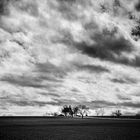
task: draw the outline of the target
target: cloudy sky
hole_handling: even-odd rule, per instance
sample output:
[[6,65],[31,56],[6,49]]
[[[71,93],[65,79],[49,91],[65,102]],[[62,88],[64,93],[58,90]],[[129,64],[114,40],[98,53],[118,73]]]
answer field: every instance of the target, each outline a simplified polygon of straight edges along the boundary
[[140,0],[1,0],[0,3],[0,115],[42,115],[46,112],[50,113],[60,111],[60,107],[66,104],[77,105],[84,104],[90,107],[91,114],[94,113],[95,109],[101,108],[105,109],[106,114],[110,114],[114,110],[120,108],[124,114],[133,114],[140,111]]

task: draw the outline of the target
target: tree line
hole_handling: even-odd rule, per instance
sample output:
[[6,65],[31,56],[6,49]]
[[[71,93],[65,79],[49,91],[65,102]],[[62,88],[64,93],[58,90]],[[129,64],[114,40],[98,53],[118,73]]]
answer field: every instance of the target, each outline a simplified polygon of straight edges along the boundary
[[[85,105],[80,105],[72,107],[71,105],[64,105],[61,110],[61,113],[64,114],[65,117],[69,116],[74,117],[75,116],[79,116],[79,115],[83,118],[85,117],[83,116],[88,116],[89,111],[89,107],[88,107]],[[100,108],[95,110],[96,116],[103,116],[105,112],[103,108]],[[122,116],[121,110],[114,110],[116,111],[112,112],[111,116],[114,116],[120,118],[118,117]]]
[[[58,116],[73,117],[78,116],[78,117],[80,116],[81,118],[85,118],[83,117],[88,116],[89,111],[89,107],[88,107],[85,105],[81,105],[73,106],[73,107],[70,105],[64,105],[61,109],[61,114],[55,113],[51,113],[50,115],[54,116]],[[99,109],[95,109],[95,116],[104,116],[105,113],[104,108],[97,108]],[[116,110],[112,112],[111,116],[113,116],[118,118],[123,115],[122,114],[121,110]]]
[[83,118],[83,117],[88,115],[89,108],[85,105],[80,105],[72,107],[71,105],[67,106],[69,105],[67,105],[63,106],[63,108],[61,109],[61,113],[65,115],[63,116],[67,116],[65,117],[70,116],[71,116],[71,117],[79,115]]

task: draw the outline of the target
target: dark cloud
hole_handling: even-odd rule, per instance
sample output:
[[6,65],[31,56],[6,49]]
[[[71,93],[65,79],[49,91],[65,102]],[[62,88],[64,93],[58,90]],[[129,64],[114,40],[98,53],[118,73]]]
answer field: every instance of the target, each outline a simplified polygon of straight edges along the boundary
[[13,1],[13,5],[16,6],[14,7],[23,12],[25,12],[33,16],[37,17],[39,14],[38,6],[36,2],[37,1],[30,1],[26,2],[22,1],[15,1],[14,3]]
[[140,92],[132,94],[132,96],[135,96],[140,97]]
[[[112,6],[113,10],[113,14],[117,16],[118,14],[118,10],[120,6],[121,8],[121,4],[119,0],[114,0],[112,4],[113,4],[113,8]],[[104,0],[104,2],[100,4],[100,8],[101,12],[106,12],[106,13],[110,12],[111,8],[110,10],[110,5],[106,2]]]
[[120,0],[114,0],[114,6],[116,7],[120,7],[121,5]]
[[135,5],[136,10],[139,11],[140,11],[140,1],[138,1]]
[[61,96],[56,93],[52,93],[42,92],[37,93],[44,96],[46,96],[59,97]]
[[63,17],[69,20],[74,20],[78,19],[78,16],[77,16],[74,8],[76,8],[75,1],[77,0],[59,0],[58,2],[58,6],[56,7],[58,11],[62,14]]
[[138,81],[132,78],[127,77],[124,77],[120,78],[114,78],[110,80],[115,83],[126,84],[136,84],[137,82]]
[[3,53],[0,53],[0,61],[4,61],[6,59],[10,58],[11,56],[10,52],[1,48],[1,52]]
[[113,57],[113,53],[118,54],[120,54],[122,51],[127,52],[131,51],[131,44],[129,44],[129,42],[122,37],[118,39],[117,40],[113,33],[106,32],[105,34],[105,32],[102,34],[96,34],[94,38],[93,36],[93,40],[97,41],[96,42],[95,46],[94,44],[92,45],[88,45],[88,44],[84,42],[78,43],[77,42],[76,47],[82,51],[82,52],[87,54],[91,56],[103,58],[101,59],[107,59],[111,60]]
[[11,103],[9,104],[20,106],[38,106],[42,107],[40,106],[53,105],[58,105],[58,103],[52,101],[52,102],[36,101],[30,101],[22,100],[18,101],[14,100],[16,101],[12,100],[8,102]]
[[98,101],[93,101],[91,102],[92,104],[95,108],[108,107],[116,107],[120,106],[125,107],[140,108],[140,103],[126,102],[119,103],[115,103],[107,101],[101,100],[96,100]]
[[122,79],[119,79],[115,78],[110,80],[113,81],[111,82],[123,84],[127,82]]
[[136,103],[128,102],[124,102],[119,104],[119,105],[126,107],[139,108],[140,108],[140,103]]
[[129,97],[124,96],[119,94],[117,94],[118,99],[121,100],[131,100],[131,98]]
[[41,88],[46,86],[41,84],[42,81],[43,80],[35,77],[23,76],[10,75],[6,75],[8,76],[2,76],[4,77],[0,78],[1,81],[4,81],[14,85],[17,85],[25,87],[28,87]]
[[1,100],[3,103],[11,105],[22,106],[33,106],[33,107],[37,106],[42,107],[40,106],[53,105],[61,106],[66,105],[75,105],[80,104],[80,102],[76,102],[70,99],[60,99],[60,97],[58,98],[53,98],[52,97],[53,101],[44,101],[32,100],[34,99],[30,100],[26,98],[20,97],[16,98],[18,97],[9,97],[6,99]]
[[81,70],[86,70],[90,72],[101,73],[105,72],[109,72],[110,71],[106,68],[98,65],[92,65],[86,64],[88,65],[77,65],[78,69]]
[[8,8],[7,8],[9,0],[0,0],[0,15],[4,15],[8,13]]
[[139,24],[135,27],[132,29],[131,34],[131,35],[135,37],[134,39],[137,41],[140,36],[140,21]]
[[59,79],[56,77],[52,75],[47,75],[41,74],[37,77],[43,80],[49,81],[52,82],[57,82],[58,83],[63,81],[63,79]]
[[[58,105],[63,106],[63,105],[73,105],[74,106],[75,105],[81,104],[81,102],[80,101],[76,101],[70,98],[70,96],[67,99],[62,97],[62,98],[56,98],[52,100],[56,101],[58,103]],[[80,96],[76,96],[80,98]],[[82,103],[83,103],[83,102]]]
[[[54,88],[61,86],[62,81],[63,83],[63,78],[65,74],[66,74],[64,70],[49,63],[50,64],[46,64],[47,63],[43,64],[37,64],[36,67],[38,69],[35,69],[34,73],[30,75],[25,75],[27,74],[21,75],[16,75],[8,74],[0,78],[1,81],[3,81],[7,82],[11,84],[25,87],[42,88],[47,88],[48,90]],[[44,84],[41,82],[46,81],[47,83],[48,84]],[[36,74],[36,76],[33,75]]]
[[118,104],[116,104],[112,102],[101,100],[95,100],[97,101],[93,101],[91,102],[95,108],[106,107],[116,106]]
[[54,105],[59,105],[60,103],[54,100],[55,101],[40,101],[32,99],[26,98],[28,97],[24,97],[21,95],[16,95],[12,96],[7,96],[6,98],[2,98],[1,100],[1,104],[2,103],[5,105],[9,105],[24,106],[39,106]]
[[67,74],[66,70],[61,67],[56,66],[48,62],[46,63],[38,63],[34,66],[36,67],[35,72],[39,74],[38,77],[40,79],[52,82],[56,82],[56,83],[58,82],[59,83],[63,82],[63,79],[66,74]]
[[8,107],[6,106],[4,105],[6,104],[0,103],[0,109],[4,110],[8,110]]
[[40,63],[36,64],[37,72],[40,72],[46,74],[51,74],[57,78],[62,78],[67,74],[65,70],[63,68],[59,67],[56,66],[48,62],[49,63]]
[[108,9],[106,5],[104,4],[100,4],[100,8],[101,12],[107,12]]
[[80,42],[73,42],[73,45],[79,50],[83,53],[92,57],[99,58],[103,60],[106,60],[127,65],[136,66],[140,66],[140,57],[138,56],[135,57],[135,60],[131,61],[127,57],[127,56],[122,55],[123,52],[128,53],[133,53],[133,45],[130,41],[125,39],[123,36],[117,37],[116,38],[117,34],[119,34],[117,29],[114,29],[114,30],[110,32],[110,31],[105,30],[101,33],[93,33],[93,36],[91,36],[91,39],[96,42],[93,44],[92,45],[84,41]]
[[125,111],[124,110],[123,115],[130,116],[135,114],[133,112]]
[[75,88],[74,87],[71,91],[76,93],[80,91],[79,90]]

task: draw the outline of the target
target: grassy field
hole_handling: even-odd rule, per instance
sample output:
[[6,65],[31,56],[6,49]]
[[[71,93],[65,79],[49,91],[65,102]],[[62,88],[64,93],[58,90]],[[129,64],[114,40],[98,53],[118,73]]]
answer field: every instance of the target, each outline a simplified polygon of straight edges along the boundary
[[0,140],[140,140],[140,120],[115,119],[109,119],[89,118],[84,119],[76,118],[61,118],[29,117],[10,117],[6,118],[2,117],[0,119]]

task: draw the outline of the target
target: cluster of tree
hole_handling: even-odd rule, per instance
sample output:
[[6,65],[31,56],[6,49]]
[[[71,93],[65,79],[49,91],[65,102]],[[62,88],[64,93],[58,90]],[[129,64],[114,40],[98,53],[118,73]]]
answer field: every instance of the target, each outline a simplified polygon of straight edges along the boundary
[[83,117],[88,115],[88,112],[89,108],[85,105],[80,105],[72,107],[71,105],[67,106],[66,104],[65,107],[64,105],[61,111],[63,115],[64,113],[64,116],[71,116],[71,117],[79,115],[83,118]]
[[95,110],[96,116],[103,116],[105,112],[104,109],[105,108],[100,108]]
[[114,112],[112,112],[112,116],[114,116],[118,117],[118,118],[122,115],[121,110],[117,110]]
[[[65,107],[64,105],[61,111],[62,114],[67,117],[67,116],[71,116],[71,117],[79,115],[83,118],[84,116],[88,116],[89,108],[85,105],[80,105],[72,107],[70,106],[72,105],[67,106],[66,104]],[[104,109],[105,108],[100,108],[95,110],[96,116],[103,116],[105,112]],[[118,119],[121,115],[122,116],[121,110],[117,110],[113,112],[112,111],[112,116],[118,117]]]
[[[60,114],[57,112],[51,113],[47,113],[43,115],[46,116],[55,116],[53,117],[63,116],[67,117],[68,116],[72,117],[77,116],[79,117],[80,115],[83,119],[84,116],[88,116],[89,110],[89,108],[85,105],[80,105],[72,107],[71,105],[66,105],[62,107],[61,110],[61,114]],[[101,116],[108,117],[110,116],[104,116],[105,113],[104,108],[97,108],[99,109],[95,109],[95,115],[101,117]],[[118,110],[113,111],[112,114],[109,115],[113,116],[117,118],[121,117],[123,115],[121,111],[121,110],[118,109]],[[140,118],[140,112],[139,112],[133,116],[132,115],[132,119],[135,115],[135,118]],[[122,117],[126,117],[128,116],[124,116]]]

